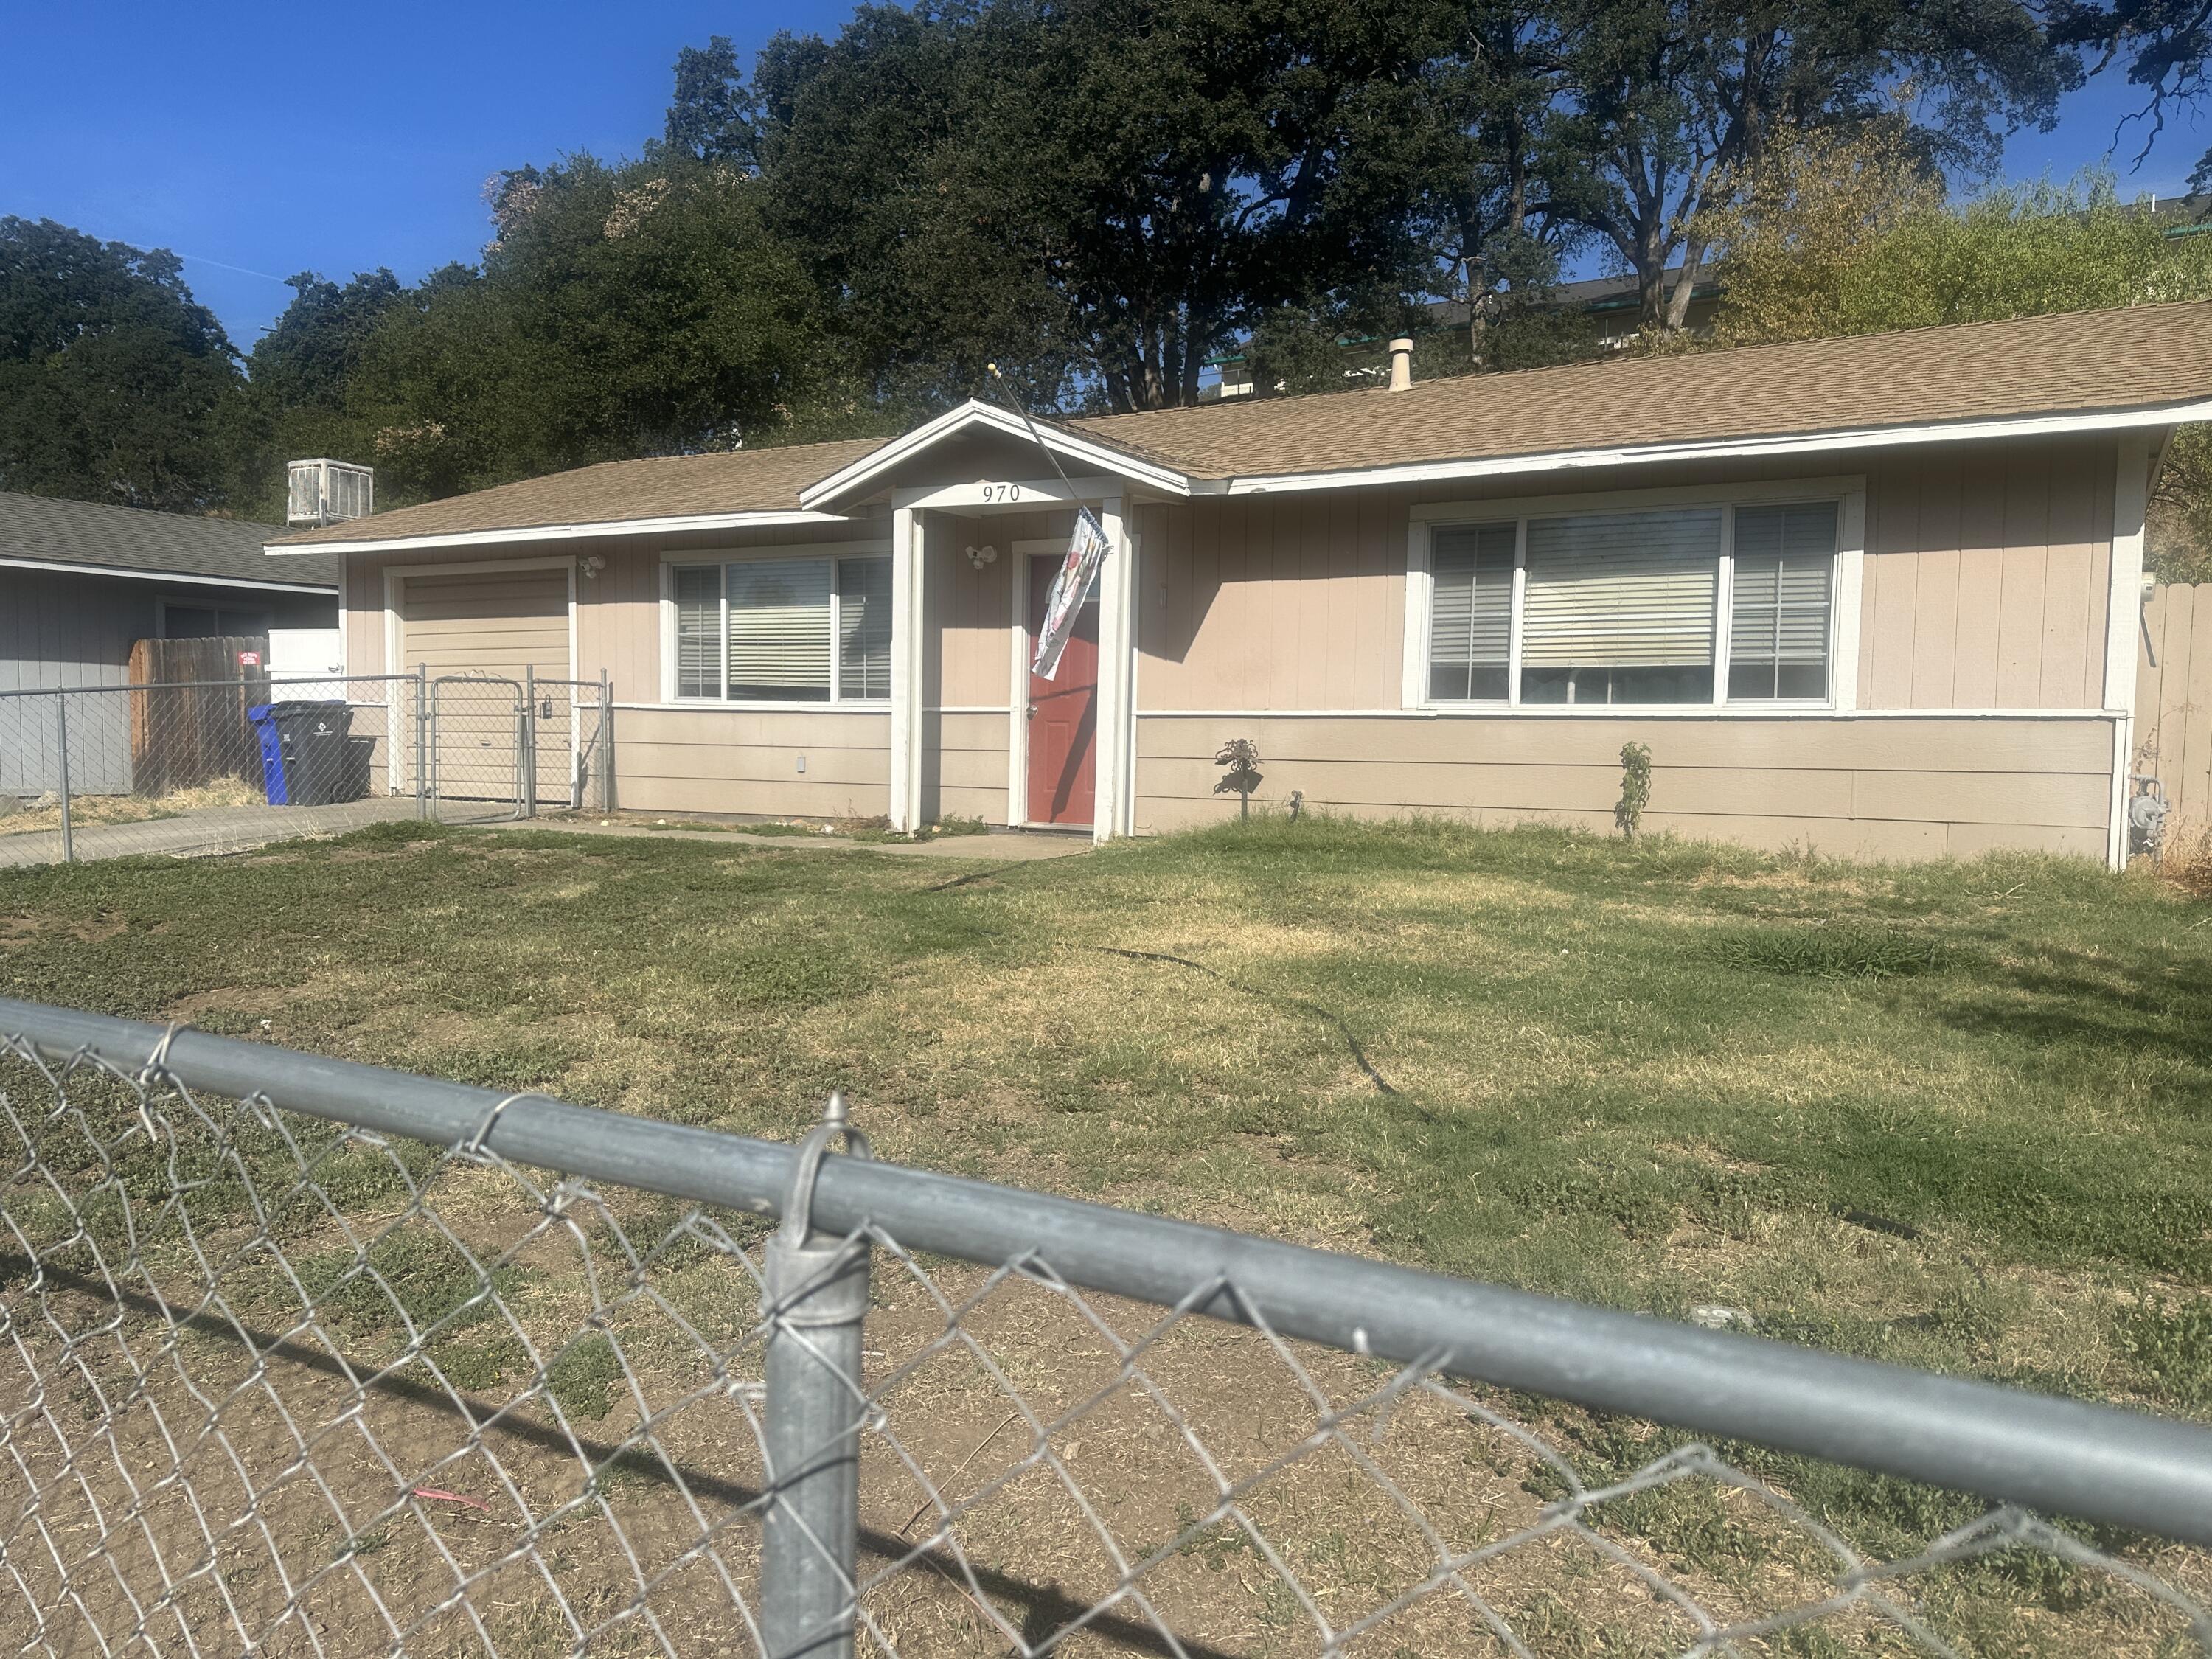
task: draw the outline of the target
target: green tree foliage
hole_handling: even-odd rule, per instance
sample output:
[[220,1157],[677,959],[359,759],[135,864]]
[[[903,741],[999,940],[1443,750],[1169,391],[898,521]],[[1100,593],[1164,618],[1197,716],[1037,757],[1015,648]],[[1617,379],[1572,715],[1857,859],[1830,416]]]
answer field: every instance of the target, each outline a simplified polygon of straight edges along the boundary
[[[1722,341],[1796,339],[2212,297],[2212,232],[2168,226],[2118,198],[2108,179],[2094,179],[2070,189],[2043,185],[1993,191],[1954,209],[1929,204],[1909,173],[1892,171],[1887,191],[1876,177],[1863,179],[1855,214],[1837,214],[1832,195],[1815,187],[1823,168],[1814,163],[1794,187],[1754,191],[1752,216],[1736,222],[1723,264],[1729,293],[1716,326]],[[2154,502],[2150,551],[2154,570],[2167,580],[2212,580],[2212,434],[2191,426],[2176,433]]]
[[175,511],[206,510],[223,499],[225,462],[221,411],[240,384],[235,354],[219,322],[191,297],[175,254],[99,240],[52,222],[0,217],[0,488]]
[[713,36],[707,46],[682,48],[676,62],[674,91],[665,128],[665,143],[672,152],[702,162],[723,162],[750,168],[758,163],[758,104],[744,82],[733,45],[727,36]]
[[[339,434],[326,444],[378,465],[383,499],[402,502],[607,459],[773,442],[835,433],[885,416],[864,403],[848,372],[822,293],[790,248],[765,225],[761,184],[729,161],[703,161],[672,151],[613,167],[585,155],[501,175],[492,193],[497,234],[480,267],[447,266],[410,289],[383,294],[307,283],[272,336],[269,370],[281,390],[278,428]],[[315,368],[346,359],[342,398],[325,404]]]
[[341,284],[307,272],[289,278],[295,299],[248,354],[246,386],[226,404],[234,505],[254,516],[281,521],[284,510],[284,463],[290,459],[366,454],[368,437],[347,403],[376,329],[401,305],[405,290],[390,270],[380,269]]
[[1019,365],[1036,396],[1088,386],[1111,408],[1147,408],[1195,401],[1203,361],[1269,309],[1377,283],[1402,290],[1413,254],[1406,231],[1414,208],[1406,134],[1418,131],[1420,70],[1434,44],[1422,0],[950,0],[910,10],[864,6],[834,42],[781,37],[764,54],[754,78],[763,112],[763,163],[783,222],[830,284],[850,297],[866,360],[890,388],[941,400],[976,388],[986,360]]

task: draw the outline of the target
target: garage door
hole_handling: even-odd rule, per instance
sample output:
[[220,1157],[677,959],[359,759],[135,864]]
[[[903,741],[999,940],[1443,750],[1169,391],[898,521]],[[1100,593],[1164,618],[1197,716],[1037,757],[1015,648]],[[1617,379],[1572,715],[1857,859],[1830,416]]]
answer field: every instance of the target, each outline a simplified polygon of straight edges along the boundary
[[[514,800],[519,797],[519,720],[526,673],[552,682],[571,679],[568,633],[569,573],[566,567],[503,571],[494,567],[477,571],[405,576],[398,592],[400,668],[424,665],[432,685],[431,717],[434,732],[430,784],[436,795],[451,799]],[[566,686],[541,696],[535,771],[540,799],[565,800],[571,788],[571,718]]]

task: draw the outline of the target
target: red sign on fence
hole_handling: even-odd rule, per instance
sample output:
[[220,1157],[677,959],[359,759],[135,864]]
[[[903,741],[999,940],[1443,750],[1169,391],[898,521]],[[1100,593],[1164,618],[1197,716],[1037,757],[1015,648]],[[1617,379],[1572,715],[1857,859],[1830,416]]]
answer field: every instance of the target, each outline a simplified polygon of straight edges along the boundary
[[261,652],[249,650],[238,653],[238,664],[241,668],[258,667],[261,663]]

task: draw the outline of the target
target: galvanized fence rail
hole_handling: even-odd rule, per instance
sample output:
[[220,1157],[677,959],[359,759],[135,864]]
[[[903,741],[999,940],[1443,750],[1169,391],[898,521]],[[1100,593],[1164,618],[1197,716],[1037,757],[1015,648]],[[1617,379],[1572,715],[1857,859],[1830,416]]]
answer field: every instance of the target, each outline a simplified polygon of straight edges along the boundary
[[135,854],[194,854],[235,850],[303,833],[329,833],[404,815],[465,823],[534,817],[541,811],[605,811],[613,801],[611,687],[605,682],[471,674],[435,675],[424,665],[406,675],[271,677],[255,671],[222,679],[0,690],[0,866]]
[[799,1148],[172,1029],[0,1000],[0,1624],[29,1652],[887,1654],[2212,1652],[2212,1430],[1603,1309],[872,1159],[837,1102]]

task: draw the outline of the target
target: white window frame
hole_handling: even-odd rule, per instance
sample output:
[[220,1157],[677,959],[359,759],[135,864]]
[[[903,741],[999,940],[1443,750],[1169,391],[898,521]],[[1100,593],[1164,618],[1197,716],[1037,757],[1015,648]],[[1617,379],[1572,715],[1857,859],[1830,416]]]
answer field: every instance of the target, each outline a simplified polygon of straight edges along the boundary
[[[763,712],[884,712],[891,707],[890,696],[859,697],[843,696],[841,627],[842,587],[835,566],[839,560],[891,557],[892,548],[887,542],[826,543],[664,553],[661,562],[659,582],[659,693],[662,704],[684,708]],[[829,560],[832,564],[829,617],[831,675],[830,696],[826,700],[732,701],[726,694],[726,577],[722,585],[724,615],[721,632],[726,668],[720,696],[680,695],[678,689],[676,573],[680,568],[711,568],[720,571],[732,564],[800,558]]]
[[[1521,717],[1622,718],[1701,713],[1732,718],[1817,715],[1856,711],[1865,538],[1865,480],[1863,474],[1838,477],[1415,504],[1409,508],[1401,705],[1406,711]],[[1523,704],[1521,701],[1528,528],[1532,519],[1668,507],[1720,507],[1723,520],[1714,625],[1714,690],[1710,702],[1620,704]],[[1830,603],[1829,696],[1820,699],[1728,700],[1728,667],[1731,642],[1735,511],[1737,507],[1832,501],[1838,507],[1837,546]],[[1433,592],[1431,540],[1438,526],[1509,523],[1516,526],[1515,566],[1510,604],[1507,696],[1504,701],[1443,700],[1430,696],[1430,644]]]

